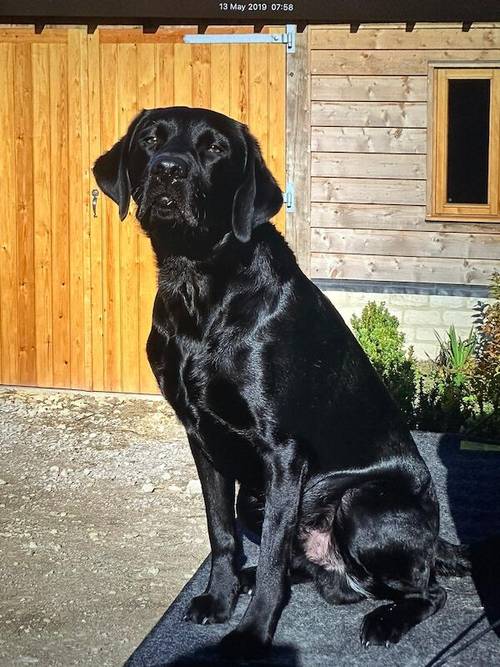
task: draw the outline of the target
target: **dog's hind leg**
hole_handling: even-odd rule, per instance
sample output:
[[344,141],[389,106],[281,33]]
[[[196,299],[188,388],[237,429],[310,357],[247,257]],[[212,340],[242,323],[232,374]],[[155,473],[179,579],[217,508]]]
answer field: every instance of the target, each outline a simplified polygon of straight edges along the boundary
[[400,598],[393,602],[379,607],[365,616],[360,630],[360,642],[366,647],[371,644],[388,646],[392,643],[396,643],[413,627],[441,609],[446,601],[446,591],[436,583],[435,576],[431,575],[429,586],[423,591],[408,589]]
[[366,597],[359,592],[353,590],[344,574],[334,571],[329,571],[323,568],[318,567],[315,579],[315,584],[318,591],[325,601],[333,605],[353,604],[360,601]]

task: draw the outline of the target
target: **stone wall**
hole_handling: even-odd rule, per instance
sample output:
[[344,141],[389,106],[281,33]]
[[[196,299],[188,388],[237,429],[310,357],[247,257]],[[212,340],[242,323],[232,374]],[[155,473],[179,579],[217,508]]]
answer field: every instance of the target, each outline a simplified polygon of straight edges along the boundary
[[489,301],[485,298],[439,295],[384,293],[374,293],[343,291],[324,291],[350,327],[352,314],[360,315],[364,306],[370,301],[385,302],[390,313],[398,317],[402,330],[405,334],[407,346],[412,345],[414,349],[415,355],[418,359],[427,359],[427,355],[434,357],[438,348],[438,344],[435,331],[443,338],[451,325],[455,325],[458,334],[463,338],[468,336],[472,325],[473,308],[478,301]]

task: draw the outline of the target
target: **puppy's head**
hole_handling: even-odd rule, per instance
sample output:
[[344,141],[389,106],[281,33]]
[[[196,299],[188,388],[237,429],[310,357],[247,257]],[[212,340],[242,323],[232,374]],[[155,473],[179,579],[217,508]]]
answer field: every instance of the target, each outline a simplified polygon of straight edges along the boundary
[[216,240],[231,230],[241,242],[249,241],[253,228],[277,214],[282,204],[282,195],[278,186],[265,164],[257,142],[245,126],[221,114],[204,109],[173,107],[142,111],[131,124],[125,136],[95,162],[93,171],[98,185],[118,206],[121,220],[126,218],[131,198],[137,203],[137,218],[148,234],[156,227],[175,230],[188,238],[201,235]]

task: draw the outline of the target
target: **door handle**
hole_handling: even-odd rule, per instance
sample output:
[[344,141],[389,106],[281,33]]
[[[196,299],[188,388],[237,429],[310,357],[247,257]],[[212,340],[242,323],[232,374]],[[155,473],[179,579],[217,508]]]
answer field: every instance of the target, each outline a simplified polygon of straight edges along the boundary
[[97,216],[97,203],[99,195],[99,190],[95,189],[93,189],[91,193],[92,197],[91,203],[92,207],[93,217],[96,218]]

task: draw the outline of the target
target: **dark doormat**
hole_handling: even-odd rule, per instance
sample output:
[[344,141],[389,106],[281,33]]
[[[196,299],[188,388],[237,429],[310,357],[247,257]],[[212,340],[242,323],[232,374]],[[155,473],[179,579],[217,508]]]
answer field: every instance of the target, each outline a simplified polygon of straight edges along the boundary
[[[442,536],[451,541],[465,543],[483,541],[473,550],[473,572],[471,577],[442,579],[449,598],[443,610],[415,628],[395,646],[362,648],[359,641],[359,630],[363,616],[381,602],[365,602],[345,607],[331,607],[318,595],[310,583],[293,586],[290,600],[281,617],[272,650],[265,659],[246,661],[225,660],[217,650],[218,641],[239,622],[248,603],[248,596],[241,596],[231,621],[223,625],[201,626],[182,621],[189,599],[205,590],[209,572],[209,558],[205,561],[150,633],[127,661],[127,667],[145,667],[213,665],[316,667],[362,665],[366,667],[426,667],[446,665],[469,667],[473,665],[500,665],[500,598],[500,540],[493,537],[500,534],[500,453],[461,450],[459,438],[453,436],[427,433],[415,433],[416,442],[434,477],[441,504]],[[244,548],[248,564],[255,563],[258,551],[255,545],[245,539]]]

